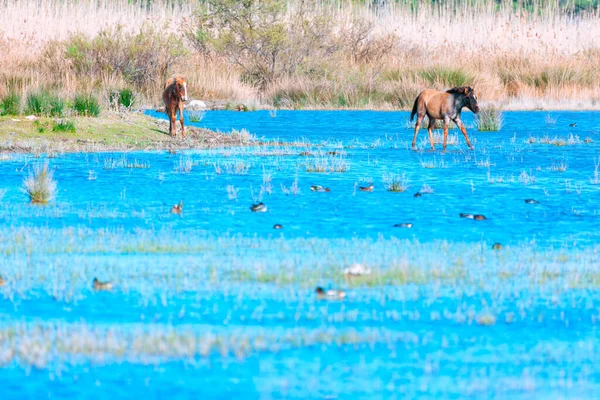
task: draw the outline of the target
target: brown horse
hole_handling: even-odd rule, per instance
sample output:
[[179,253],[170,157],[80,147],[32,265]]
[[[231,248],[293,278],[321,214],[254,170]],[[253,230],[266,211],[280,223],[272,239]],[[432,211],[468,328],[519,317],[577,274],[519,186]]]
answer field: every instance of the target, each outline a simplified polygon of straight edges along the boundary
[[479,107],[472,87],[462,86],[453,88],[444,92],[428,89],[422,91],[415,100],[411,114],[411,122],[415,114],[417,114],[417,119],[412,146],[414,150],[417,137],[424,116],[427,115],[429,119],[428,133],[432,150],[435,150],[434,142],[432,134],[432,130],[437,119],[442,119],[444,123],[443,149],[446,149],[448,130],[448,124],[450,120],[454,121],[463,134],[469,147],[472,148],[465,128],[460,118],[462,108],[466,107],[475,113],[479,113]]
[[187,93],[187,86],[185,77],[178,75],[174,75],[166,81],[165,88],[163,94],[163,99],[170,122],[169,129],[169,133],[172,137],[176,137],[176,118],[177,110],[179,110],[180,120],[183,138],[186,137],[184,125],[184,102],[188,100]]

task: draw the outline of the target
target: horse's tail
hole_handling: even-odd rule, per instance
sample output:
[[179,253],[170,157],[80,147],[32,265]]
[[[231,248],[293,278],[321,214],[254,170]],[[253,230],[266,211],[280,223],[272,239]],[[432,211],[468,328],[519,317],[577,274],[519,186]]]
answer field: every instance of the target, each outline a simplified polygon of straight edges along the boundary
[[414,117],[414,116],[417,112],[418,108],[418,101],[420,97],[420,95],[415,99],[414,103],[410,117],[411,122],[412,121]]

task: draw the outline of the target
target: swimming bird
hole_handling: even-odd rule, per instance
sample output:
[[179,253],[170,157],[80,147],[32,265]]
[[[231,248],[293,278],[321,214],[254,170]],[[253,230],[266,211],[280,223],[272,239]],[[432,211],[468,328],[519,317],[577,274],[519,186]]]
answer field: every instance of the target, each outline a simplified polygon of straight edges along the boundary
[[577,123],[572,123],[568,125],[571,127],[576,127],[577,125]]
[[416,198],[422,197],[422,194],[419,192],[416,193],[412,196]]
[[343,270],[343,274],[346,276],[352,277],[356,277],[366,275],[370,275],[371,273],[371,269],[362,264],[356,263],[348,267]]
[[330,189],[328,188],[324,188],[323,186],[319,185],[312,185],[311,187],[311,191],[320,192],[330,192]]
[[253,204],[250,208],[252,212],[266,212],[268,207],[261,202],[260,202],[256,204]]
[[524,199],[525,203],[530,204],[539,204],[539,201],[538,201],[534,199]]
[[368,185],[370,186],[364,187],[362,186],[358,188],[361,190],[359,191],[372,192],[374,188],[374,185],[372,184]]
[[183,205],[183,201],[180,201],[179,203],[172,206],[170,213],[175,214],[180,214],[182,213]]
[[113,286],[113,283],[108,281],[106,282],[102,282],[100,281],[96,278],[94,278],[93,283],[93,289],[96,291],[108,291],[112,290]]
[[283,229],[283,226],[280,224],[276,224],[272,227],[275,229],[280,230],[278,229]]
[[460,218],[474,219],[474,215],[469,213],[460,213]]
[[397,223],[399,224],[395,224],[394,227],[407,228],[412,228],[413,224],[411,223]]
[[492,247],[493,250],[499,250],[503,249],[503,245],[500,243],[494,243]]
[[473,218],[475,220],[486,220],[487,218],[483,215],[474,215]]
[[317,297],[318,299],[333,300],[340,300],[345,298],[346,296],[345,292],[341,290],[337,290],[331,289],[326,291],[321,287],[317,287],[315,293],[316,291]]

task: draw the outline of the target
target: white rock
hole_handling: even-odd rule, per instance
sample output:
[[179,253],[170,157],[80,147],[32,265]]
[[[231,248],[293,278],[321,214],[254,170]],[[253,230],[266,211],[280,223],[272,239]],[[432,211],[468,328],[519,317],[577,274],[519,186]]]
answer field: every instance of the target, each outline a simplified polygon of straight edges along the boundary
[[199,100],[193,100],[189,102],[186,107],[189,110],[202,110],[207,108],[205,103],[203,101]]
[[361,264],[355,263],[357,264],[353,264],[349,267],[344,269],[343,272],[344,275],[358,276],[371,274],[371,269]]

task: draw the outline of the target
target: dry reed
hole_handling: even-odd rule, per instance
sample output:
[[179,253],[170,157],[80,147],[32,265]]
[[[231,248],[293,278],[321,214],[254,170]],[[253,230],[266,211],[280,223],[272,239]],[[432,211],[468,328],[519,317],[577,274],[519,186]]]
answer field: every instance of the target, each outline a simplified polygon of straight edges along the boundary
[[[600,13],[594,9],[579,13],[558,6],[558,2],[534,2],[530,10],[517,5],[487,1],[431,3],[423,2],[390,2],[378,7],[354,2],[300,2],[292,0],[286,6],[289,19],[301,5],[311,7],[309,14],[327,16],[335,25],[323,33],[322,41],[328,43],[327,52],[312,52],[290,34],[293,49],[300,49],[308,54],[293,71],[288,70],[276,77],[265,87],[257,88],[243,79],[245,72],[217,51],[200,51],[185,39],[184,33],[196,30],[193,15],[198,3],[190,0],[153,2],[108,0],[91,1],[51,0],[6,0],[0,4],[0,98],[12,91],[22,95],[46,87],[58,88],[66,96],[77,91],[94,90],[104,97],[107,90],[117,87],[135,86],[125,74],[104,74],[91,79],[77,71],[70,62],[62,60],[73,34],[84,34],[91,42],[100,33],[120,25],[123,32],[136,36],[144,27],[180,37],[188,51],[187,56],[176,59],[161,75],[179,72],[188,76],[191,96],[207,100],[304,108],[356,108],[407,109],[417,92],[426,86],[441,89],[460,83],[473,84],[483,104],[501,105],[504,109],[527,108],[597,108],[600,100],[600,74],[596,66],[600,64]],[[161,73],[156,73],[152,78],[134,88],[141,93],[143,105],[160,104]]]

